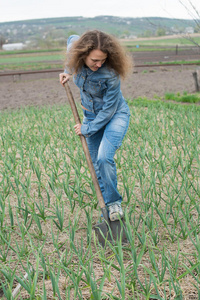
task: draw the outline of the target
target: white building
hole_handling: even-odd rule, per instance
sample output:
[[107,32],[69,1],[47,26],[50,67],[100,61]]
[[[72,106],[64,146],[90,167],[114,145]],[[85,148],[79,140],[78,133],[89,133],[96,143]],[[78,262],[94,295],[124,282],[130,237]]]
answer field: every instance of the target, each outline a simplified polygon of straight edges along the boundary
[[189,34],[193,34],[194,32],[194,28],[192,27],[187,27],[185,30],[185,32]]
[[26,46],[22,43],[14,43],[10,44],[3,44],[2,46],[2,50],[10,51],[15,50],[21,50],[25,48]]

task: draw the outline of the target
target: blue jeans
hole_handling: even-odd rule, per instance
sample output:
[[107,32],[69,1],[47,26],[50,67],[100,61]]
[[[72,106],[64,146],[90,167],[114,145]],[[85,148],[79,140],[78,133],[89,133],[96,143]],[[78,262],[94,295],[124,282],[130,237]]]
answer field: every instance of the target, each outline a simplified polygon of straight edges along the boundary
[[[107,207],[114,203],[122,203],[122,197],[119,193],[117,186],[117,176],[116,165],[114,160],[114,156],[116,151],[121,145],[124,137],[128,129],[130,115],[124,112],[120,112],[115,114],[109,122],[101,129],[90,137],[87,137],[86,139],[91,157],[98,180],[103,197],[105,203]],[[84,110],[84,117],[83,124],[90,122],[95,119],[95,114],[91,112]]]

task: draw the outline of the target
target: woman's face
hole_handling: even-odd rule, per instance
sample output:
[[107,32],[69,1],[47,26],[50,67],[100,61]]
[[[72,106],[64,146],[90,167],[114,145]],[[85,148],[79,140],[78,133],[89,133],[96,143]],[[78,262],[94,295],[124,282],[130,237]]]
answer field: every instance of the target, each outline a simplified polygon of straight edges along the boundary
[[102,65],[106,60],[107,56],[107,54],[98,49],[94,49],[96,50],[92,50],[88,56],[86,57],[85,62],[86,66],[87,66],[93,71],[97,71]]

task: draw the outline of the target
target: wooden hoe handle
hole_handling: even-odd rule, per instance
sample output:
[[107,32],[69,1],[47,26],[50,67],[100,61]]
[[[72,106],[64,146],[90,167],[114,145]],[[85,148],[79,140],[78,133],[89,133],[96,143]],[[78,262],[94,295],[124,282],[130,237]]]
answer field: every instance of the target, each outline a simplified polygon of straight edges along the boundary
[[[105,208],[105,203],[100,188],[96,174],[91,158],[86,140],[84,136],[80,134],[80,138],[85,155],[90,172],[97,196],[101,209]],[[75,121],[76,124],[81,123],[81,122],[76,105],[68,82],[67,81],[64,85],[67,95],[71,108]]]

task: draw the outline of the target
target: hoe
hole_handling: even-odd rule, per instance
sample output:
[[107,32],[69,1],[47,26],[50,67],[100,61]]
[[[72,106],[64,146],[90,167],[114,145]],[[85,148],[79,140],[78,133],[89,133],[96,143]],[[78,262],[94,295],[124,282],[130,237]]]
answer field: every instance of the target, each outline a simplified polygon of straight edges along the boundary
[[[88,167],[90,171],[97,197],[102,213],[104,219],[102,223],[95,224],[93,228],[98,239],[100,243],[104,248],[107,239],[111,242],[115,241],[121,237],[122,243],[127,243],[127,238],[125,232],[125,224],[123,219],[122,219],[115,221],[110,221],[109,217],[108,216],[108,212],[102,195],[96,174],[94,168],[89,151],[85,137],[82,135],[80,135],[80,138],[85,155],[87,161]],[[69,85],[67,81],[64,85],[67,95],[76,124],[81,123],[80,119],[74,99]]]

